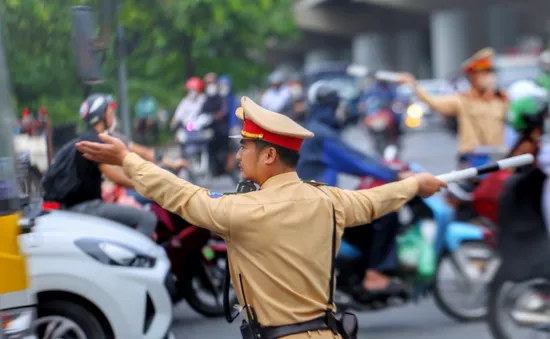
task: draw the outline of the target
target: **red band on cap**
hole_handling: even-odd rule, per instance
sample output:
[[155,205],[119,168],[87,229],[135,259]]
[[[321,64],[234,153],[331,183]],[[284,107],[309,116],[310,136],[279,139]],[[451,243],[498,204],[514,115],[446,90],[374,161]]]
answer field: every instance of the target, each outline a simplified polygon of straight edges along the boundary
[[243,129],[241,133],[243,137],[247,138],[264,140],[264,141],[289,149],[296,151],[299,151],[303,142],[303,139],[289,136],[285,136],[267,131],[250,120],[244,118]]
[[468,65],[463,69],[468,73],[481,70],[493,69],[493,65],[492,58],[487,58],[481,59],[474,62]]

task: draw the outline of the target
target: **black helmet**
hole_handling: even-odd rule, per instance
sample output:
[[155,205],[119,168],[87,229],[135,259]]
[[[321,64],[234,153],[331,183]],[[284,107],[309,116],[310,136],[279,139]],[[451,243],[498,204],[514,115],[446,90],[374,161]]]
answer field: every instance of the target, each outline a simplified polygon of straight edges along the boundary
[[98,93],[100,94],[91,94],[80,106],[80,118],[88,124],[93,126],[104,119],[105,112],[110,105],[114,103],[114,98],[110,95]]
[[332,86],[328,85],[323,85],[318,88],[317,93],[317,102],[321,104],[338,104],[340,99],[338,91]]
[[321,104],[325,105],[330,104],[336,105],[339,103],[340,99],[339,93],[337,89],[329,83],[325,81],[319,81],[313,84],[312,84],[308,92],[308,99],[311,104]]

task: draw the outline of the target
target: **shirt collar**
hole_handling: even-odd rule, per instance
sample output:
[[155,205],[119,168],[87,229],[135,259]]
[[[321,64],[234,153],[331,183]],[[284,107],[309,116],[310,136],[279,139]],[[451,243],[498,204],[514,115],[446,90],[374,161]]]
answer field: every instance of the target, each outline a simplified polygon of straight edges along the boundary
[[298,176],[297,172],[287,172],[289,173],[285,173],[274,176],[266,180],[261,187],[262,191],[263,190],[271,188],[280,187],[290,183],[293,183],[301,181],[299,177]]

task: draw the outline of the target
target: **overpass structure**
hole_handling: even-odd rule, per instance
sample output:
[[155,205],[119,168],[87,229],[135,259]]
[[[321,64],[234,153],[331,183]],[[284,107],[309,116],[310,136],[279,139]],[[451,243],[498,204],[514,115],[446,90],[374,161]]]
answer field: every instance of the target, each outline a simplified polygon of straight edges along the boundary
[[422,77],[444,77],[457,71],[463,60],[482,47],[492,46],[499,52],[516,45],[522,36],[545,36],[549,34],[550,1],[546,0],[296,0],[293,7],[294,16],[298,26],[304,33],[301,40],[280,50],[285,59],[303,65],[306,69],[327,61],[345,61],[357,63],[368,67],[407,71]]

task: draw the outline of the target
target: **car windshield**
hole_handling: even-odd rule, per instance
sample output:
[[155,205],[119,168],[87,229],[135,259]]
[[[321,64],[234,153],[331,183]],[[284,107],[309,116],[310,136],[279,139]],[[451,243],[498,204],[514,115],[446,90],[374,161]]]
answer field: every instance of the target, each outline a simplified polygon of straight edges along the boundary
[[17,179],[15,169],[13,139],[14,114],[10,91],[9,74],[5,54],[2,26],[0,24],[0,215],[12,214],[19,209],[19,205]]

